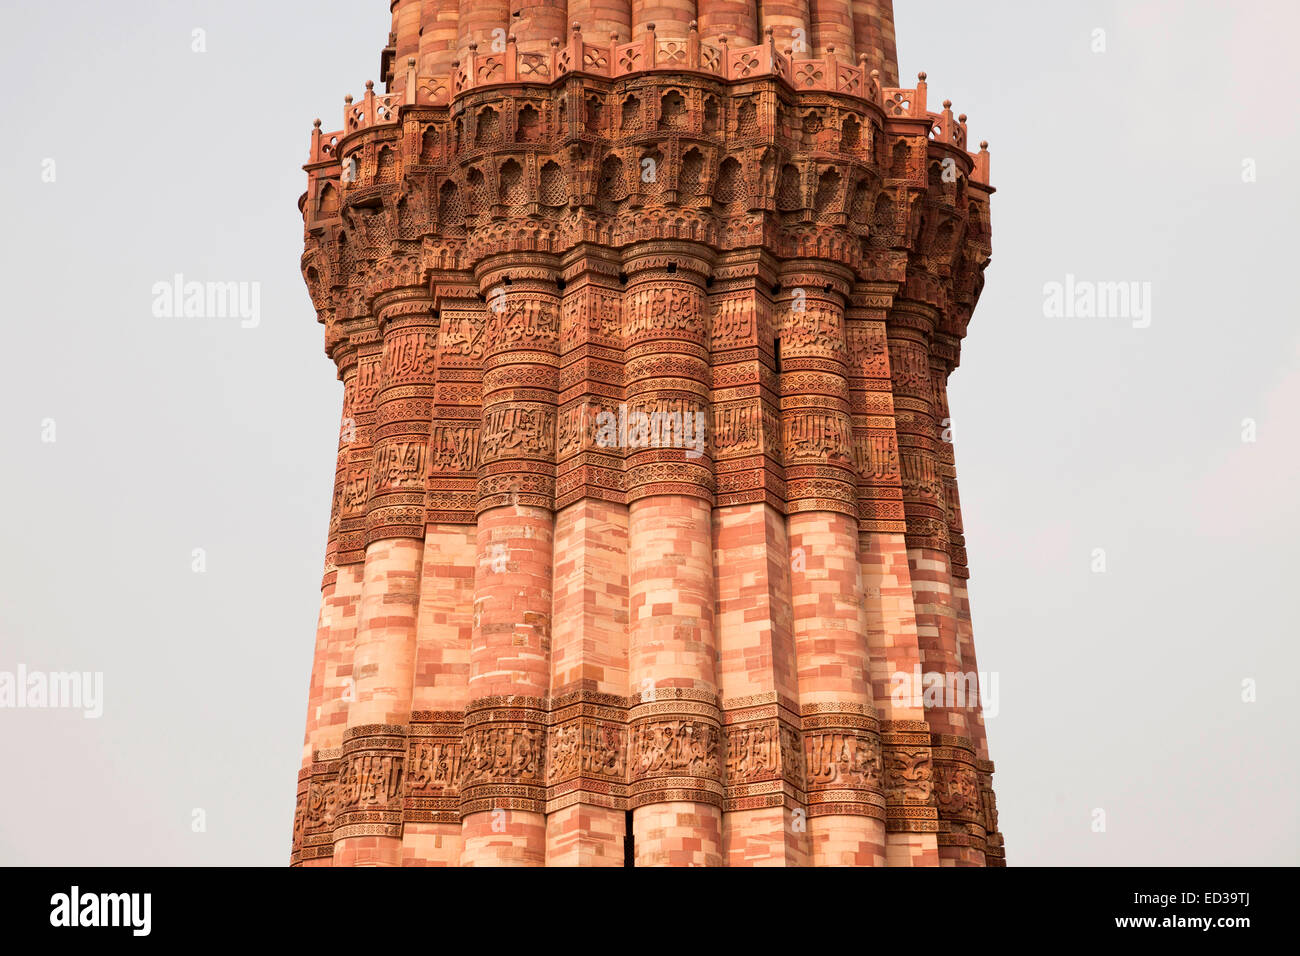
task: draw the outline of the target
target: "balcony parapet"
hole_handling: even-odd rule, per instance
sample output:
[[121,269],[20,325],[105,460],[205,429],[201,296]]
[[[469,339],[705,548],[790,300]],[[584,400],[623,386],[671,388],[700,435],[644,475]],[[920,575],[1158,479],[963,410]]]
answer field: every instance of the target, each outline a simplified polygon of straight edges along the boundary
[[882,88],[878,71],[866,69],[866,54],[859,56],[857,65],[837,57],[832,47],[823,58],[798,59],[777,50],[772,28],[767,28],[760,45],[732,48],[723,36],[717,45],[703,42],[693,21],[687,38],[659,38],[654,24],[649,24],[642,38],[628,43],[588,43],[579,24],[575,23],[565,44],[554,38],[548,53],[520,52],[513,34],[506,39],[503,51],[482,53],[473,42],[464,60],[454,62],[452,74],[442,77],[417,75],[415,58],[408,58],[403,93],[377,93],[371,80],[360,102],[346,96],[343,129],[333,132],[313,131],[309,164],[337,161],[338,146],[343,137],[369,127],[397,124],[402,106],[444,107],[466,92],[494,86],[528,84],[548,86],[572,74],[611,79],[652,72],[693,73],[732,82],[778,77],[794,92],[819,91],[851,96],[874,104],[891,120],[930,120],[929,139],[969,152],[975,164],[972,180],[989,183],[987,142],[977,154],[967,149],[968,136],[965,113],[955,117],[947,100],[941,113],[928,112],[926,73],[920,73],[915,88]]

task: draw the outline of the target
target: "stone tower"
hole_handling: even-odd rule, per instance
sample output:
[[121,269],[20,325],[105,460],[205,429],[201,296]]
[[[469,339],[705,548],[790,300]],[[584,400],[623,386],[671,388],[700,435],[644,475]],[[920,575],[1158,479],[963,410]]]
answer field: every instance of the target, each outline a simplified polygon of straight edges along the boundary
[[[301,865],[991,865],[1003,862],[981,711],[959,688],[976,671],[946,390],[990,258],[989,152],[968,150],[965,116],[929,111],[924,73],[913,88],[899,87],[891,0],[395,0],[381,67],[385,90],[347,98],[341,130],[312,132],[302,269],[345,394],[292,853]],[[947,694],[921,695],[921,672],[941,674]]]

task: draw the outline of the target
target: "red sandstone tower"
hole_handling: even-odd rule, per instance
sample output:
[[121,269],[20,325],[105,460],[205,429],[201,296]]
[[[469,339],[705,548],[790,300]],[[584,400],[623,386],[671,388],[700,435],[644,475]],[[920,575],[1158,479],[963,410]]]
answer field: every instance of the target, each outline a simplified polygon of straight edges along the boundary
[[348,98],[341,131],[312,133],[302,268],[344,390],[341,435],[292,850],[301,865],[996,865],[1004,860],[979,707],[899,693],[898,674],[975,672],[964,544],[945,394],[990,256],[988,151],[968,152],[965,116],[928,111],[926,83],[899,89],[891,0],[395,0],[382,68],[387,92]]

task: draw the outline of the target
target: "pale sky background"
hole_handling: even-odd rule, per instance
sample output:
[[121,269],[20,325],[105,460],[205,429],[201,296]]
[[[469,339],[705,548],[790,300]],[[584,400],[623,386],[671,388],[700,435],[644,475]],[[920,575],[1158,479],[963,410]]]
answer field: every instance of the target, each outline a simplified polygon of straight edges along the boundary
[[[994,257],[950,393],[971,571],[971,595],[980,668],[999,673],[999,709],[988,730],[1010,864],[1297,864],[1297,483],[1300,459],[1300,327],[1295,289],[1300,7],[1291,2],[896,1],[902,76],[928,71],[932,109],[948,96],[992,149]],[[341,398],[300,273],[302,171],[313,117],[341,127],[343,97],[376,76],[389,25],[387,1],[3,2],[0,63],[9,110],[0,164],[4,376],[0,380],[0,491],[7,506],[0,548],[0,669],[103,671],[106,711],[97,722],[70,711],[0,711],[0,864],[287,864]],[[260,282],[262,324],[153,317],[151,287],[179,272],[194,280]],[[1043,285],[1066,278],[1152,283],[1151,327],[1117,319],[1044,319]],[[207,30],[207,53],[190,52],[193,29]],[[192,549],[206,549],[207,573],[192,573]],[[1095,28],[1106,30],[1106,53],[1090,52]],[[1257,421],[1258,441],[1242,442],[1244,418]],[[193,809],[206,811],[207,832],[191,832]],[[1257,680],[1257,702],[1242,702],[1244,679]],[[1242,182],[1243,159],[1256,161],[1257,183]],[[1093,549],[1105,548],[1106,573],[1092,572]],[[54,419],[57,441],[42,443],[42,420]],[[55,159],[56,182],[41,182],[44,159]],[[1106,811],[1106,832],[1092,832],[1095,808]]]

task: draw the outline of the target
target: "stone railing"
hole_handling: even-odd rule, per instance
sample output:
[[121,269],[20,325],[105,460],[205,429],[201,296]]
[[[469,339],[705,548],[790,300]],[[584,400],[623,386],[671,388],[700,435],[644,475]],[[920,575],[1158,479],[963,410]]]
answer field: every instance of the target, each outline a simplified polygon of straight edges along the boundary
[[[468,90],[497,85],[532,83],[547,85],[571,73],[610,78],[659,70],[702,73],[731,81],[777,75],[796,91],[824,91],[850,95],[873,102],[891,119],[931,119],[930,139],[968,151],[965,113],[955,118],[946,99],[942,113],[928,112],[926,73],[920,73],[915,89],[881,87],[877,71],[866,71],[864,53],[856,66],[837,58],[832,47],[822,58],[798,59],[777,50],[771,26],[758,46],[731,48],[724,39],[717,45],[703,43],[693,22],[688,38],[659,38],[651,23],[642,38],[629,43],[587,44],[578,24],[574,24],[567,46],[553,38],[549,53],[520,53],[514,35],[507,38],[504,51],[482,54],[472,42],[465,60],[454,62],[451,77],[418,76],[414,57],[407,60],[404,93],[376,93],[370,81],[360,102],[345,97],[344,129],[329,134],[314,130],[310,163],[336,160],[339,139],[366,127],[396,123],[401,105],[441,106]],[[971,153],[975,161],[974,181],[988,183],[988,143],[982,143],[980,153]]]

